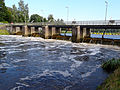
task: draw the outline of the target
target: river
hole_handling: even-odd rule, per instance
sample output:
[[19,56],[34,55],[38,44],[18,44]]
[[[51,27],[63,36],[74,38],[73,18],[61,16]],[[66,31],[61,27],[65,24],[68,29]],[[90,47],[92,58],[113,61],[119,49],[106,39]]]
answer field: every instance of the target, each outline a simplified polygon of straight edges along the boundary
[[26,37],[9,35],[7,36],[2,35],[1,37],[0,35],[0,90],[89,90],[95,90],[99,84],[100,85],[103,82],[108,75],[101,67],[102,62],[113,58],[120,58],[120,47],[114,46],[103,45],[95,44],[77,43],[73,43],[69,41],[56,40],[48,39],[43,39],[39,37]]

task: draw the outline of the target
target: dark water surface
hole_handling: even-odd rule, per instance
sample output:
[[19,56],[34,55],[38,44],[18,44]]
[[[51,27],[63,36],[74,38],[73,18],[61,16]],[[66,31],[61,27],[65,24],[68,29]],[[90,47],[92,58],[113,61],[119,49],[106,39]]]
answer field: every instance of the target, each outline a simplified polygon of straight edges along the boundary
[[95,90],[97,86],[101,84],[108,74],[104,72],[100,66],[103,61],[113,58],[120,58],[120,48],[116,46],[109,46],[81,43],[83,44],[77,43],[72,43],[67,41],[49,40],[45,40],[41,38],[28,37],[14,36],[0,36],[0,90],[89,90]]

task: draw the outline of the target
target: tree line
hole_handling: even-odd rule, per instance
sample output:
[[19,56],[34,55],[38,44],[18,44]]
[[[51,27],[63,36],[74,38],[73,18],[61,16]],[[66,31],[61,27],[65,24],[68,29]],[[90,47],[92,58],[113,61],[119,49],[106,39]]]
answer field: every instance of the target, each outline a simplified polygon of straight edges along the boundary
[[59,19],[55,20],[52,14],[51,14],[46,18],[37,14],[34,14],[29,17],[29,9],[28,4],[25,4],[23,0],[20,0],[18,3],[18,7],[17,9],[16,5],[12,5],[12,8],[8,7],[5,6],[5,1],[4,0],[0,0],[0,22],[16,23],[22,23],[27,22],[25,23],[32,22],[30,23],[39,22],[55,22],[55,21],[59,22],[63,22],[63,19]]

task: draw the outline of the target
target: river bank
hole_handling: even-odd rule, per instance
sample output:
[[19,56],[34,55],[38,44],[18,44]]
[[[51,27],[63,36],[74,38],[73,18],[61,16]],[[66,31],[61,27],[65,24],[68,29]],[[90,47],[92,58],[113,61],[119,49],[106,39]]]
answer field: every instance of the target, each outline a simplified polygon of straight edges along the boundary
[[112,74],[108,75],[110,76],[108,77],[107,78],[97,89],[98,90],[119,90],[120,88],[120,66],[119,68],[115,70]]

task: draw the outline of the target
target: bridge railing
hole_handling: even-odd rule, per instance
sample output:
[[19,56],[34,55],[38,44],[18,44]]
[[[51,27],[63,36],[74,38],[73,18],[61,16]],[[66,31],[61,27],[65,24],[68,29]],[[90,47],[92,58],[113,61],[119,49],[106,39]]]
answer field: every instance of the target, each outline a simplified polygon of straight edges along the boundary
[[8,25],[67,25],[63,22],[39,22],[35,23],[14,23]]
[[[72,21],[58,22],[45,22],[31,23],[26,23],[28,25],[120,25],[120,20],[106,20],[108,21],[101,20],[98,20],[94,21]],[[10,25],[25,25],[25,23],[12,23],[14,24],[7,24]]]
[[97,20],[95,21],[70,21],[66,22],[68,21],[64,22],[68,25],[120,25],[120,20],[106,20],[108,21],[101,20]]

